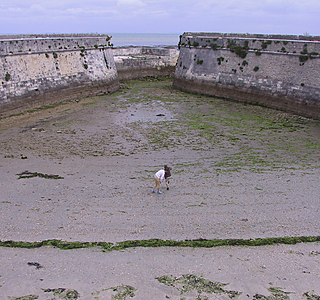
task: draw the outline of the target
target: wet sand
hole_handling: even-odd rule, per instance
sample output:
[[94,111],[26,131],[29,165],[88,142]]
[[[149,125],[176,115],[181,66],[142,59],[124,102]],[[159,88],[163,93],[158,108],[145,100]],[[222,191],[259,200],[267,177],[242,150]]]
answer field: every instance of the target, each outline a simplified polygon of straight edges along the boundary
[[[161,239],[165,240],[206,239],[241,239],[296,236],[318,236],[320,231],[319,210],[320,122],[261,107],[249,106],[208,97],[191,95],[172,90],[170,80],[158,81],[138,81],[125,83],[122,90],[114,95],[89,98],[0,120],[0,150],[1,222],[0,241],[25,241],[29,242],[56,239],[71,242],[118,242],[132,240]],[[226,283],[225,290],[239,291],[238,299],[253,299],[256,294],[267,296],[274,295],[272,286],[289,293],[287,299],[303,299],[303,294],[311,291],[320,296],[319,258],[320,246],[317,242],[305,244],[255,247],[221,247],[209,249],[195,248],[135,248],[124,251],[101,252],[99,248],[71,250],[62,250],[45,247],[34,250],[1,248],[0,294],[3,298],[36,295],[41,299],[61,299],[52,292],[45,292],[41,289],[67,288],[78,291],[81,299],[109,299],[118,292],[106,289],[127,284],[137,289],[134,299],[196,299],[198,292],[183,293],[156,280],[159,276],[195,274],[213,282]],[[163,195],[152,194],[153,176],[165,163],[174,168],[169,191],[162,187]],[[58,175],[64,179],[48,179],[41,177],[18,179],[20,174],[27,170],[32,173]],[[208,293],[208,299],[230,299],[228,294]],[[38,269],[27,262],[38,262],[43,268]]]

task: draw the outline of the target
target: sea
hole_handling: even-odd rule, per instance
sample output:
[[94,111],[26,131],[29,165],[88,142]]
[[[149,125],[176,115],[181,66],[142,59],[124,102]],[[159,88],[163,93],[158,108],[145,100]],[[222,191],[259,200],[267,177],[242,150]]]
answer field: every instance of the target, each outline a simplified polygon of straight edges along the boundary
[[111,33],[112,39],[111,37],[111,42],[115,47],[132,46],[153,46],[151,47],[160,46],[177,46],[179,42],[179,38],[180,34],[179,33],[175,34],[160,33]]

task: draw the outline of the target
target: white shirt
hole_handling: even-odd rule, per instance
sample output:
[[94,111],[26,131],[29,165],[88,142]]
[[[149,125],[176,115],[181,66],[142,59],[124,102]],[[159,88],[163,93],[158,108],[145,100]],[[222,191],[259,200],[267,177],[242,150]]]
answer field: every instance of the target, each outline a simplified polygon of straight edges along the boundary
[[161,183],[164,179],[165,172],[162,168],[162,170],[160,170],[155,174],[159,179]]

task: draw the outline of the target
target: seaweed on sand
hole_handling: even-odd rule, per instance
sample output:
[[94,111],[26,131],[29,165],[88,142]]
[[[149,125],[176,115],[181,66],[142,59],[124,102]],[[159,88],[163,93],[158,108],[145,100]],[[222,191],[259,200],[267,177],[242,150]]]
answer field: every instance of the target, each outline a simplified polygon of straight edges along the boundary
[[226,294],[230,299],[234,299],[241,295],[241,292],[235,291],[227,291],[222,288],[227,285],[222,283],[216,282],[211,281],[202,277],[203,276],[199,276],[192,274],[185,274],[187,275],[182,275],[178,277],[172,276],[167,276],[167,275],[156,278],[159,282],[176,289],[182,294],[180,295],[196,291],[198,294],[196,299],[202,299],[200,295],[204,293],[207,294]]
[[50,174],[51,175],[45,174],[44,174],[36,172],[30,172],[26,170],[26,171],[23,172],[19,174],[15,174],[19,176],[18,179],[31,178],[38,177],[48,179],[63,179],[65,178],[58,175],[54,175]]

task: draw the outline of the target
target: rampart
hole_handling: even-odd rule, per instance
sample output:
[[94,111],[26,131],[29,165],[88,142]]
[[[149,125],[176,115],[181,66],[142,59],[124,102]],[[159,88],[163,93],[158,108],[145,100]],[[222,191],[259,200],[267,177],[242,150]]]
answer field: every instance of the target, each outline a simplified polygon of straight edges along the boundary
[[156,48],[152,47],[126,47],[112,48],[111,37],[107,35],[83,34],[62,35],[30,35],[0,36],[0,116],[8,112],[26,111],[36,106],[43,106],[78,98],[115,92],[119,87],[119,80],[127,80],[139,78],[146,76],[158,76],[169,75],[173,76],[179,53],[178,49],[171,47]]
[[173,76],[174,74],[179,53],[178,49],[171,47],[158,48],[154,47],[121,47],[115,48],[113,50],[114,59],[118,75],[119,80],[128,80],[135,79],[147,76],[162,76],[169,75]]
[[268,35],[205,33],[184,33],[180,38],[179,46],[180,52],[173,84],[175,88],[188,92],[210,95],[247,103],[258,104],[315,118],[320,118],[320,37]]
[[0,36],[0,114],[10,110],[25,110],[36,105],[41,106],[72,99],[104,93],[110,93],[116,91],[119,87],[117,72],[114,62],[109,35],[81,35],[61,36],[51,35],[49,36]]

